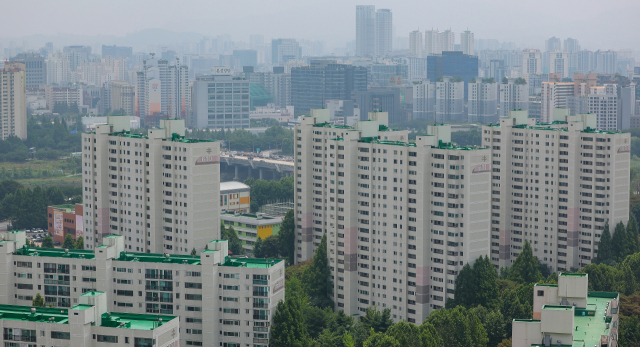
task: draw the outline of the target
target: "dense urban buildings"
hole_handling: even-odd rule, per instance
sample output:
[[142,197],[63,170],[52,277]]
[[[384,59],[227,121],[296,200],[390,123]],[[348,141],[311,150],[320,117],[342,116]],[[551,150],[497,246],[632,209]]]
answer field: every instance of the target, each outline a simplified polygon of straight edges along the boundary
[[0,139],[5,140],[11,136],[15,136],[23,140],[27,140],[27,116],[26,93],[26,77],[25,64],[18,62],[11,63],[5,62],[4,69],[0,71]]
[[362,314],[368,306],[375,305],[381,309],[390,308],[393,321],[405,320],[419,325],[432,310],[444,307],[446,300],[452,296],[455,277],[462,266],[489,252],[490,204],[490,150],[451,144],[450,127],[446,125],[430,127],[428,136],[417,136],[415,142],[408,142],[408,130],[395,131],[388,128],[387,114],[383,112],[370,112],[368,120],[358,122],[352,127],[330,125],[328,110],[315,110],[295,128],[296,160],[296,263],[311,258],[323,235],[327,235],[329,264],[333,278],[335,309],[344,310],[347,315]]
[[412,119],[434,119],[435,114],[436,96],[436,84],[427,80],[425,81],[418,81],[413,84],[413,110]]
[[53,237],[53,241],[62,245],[66,236],[69,235],[76,241],[78,237],[82,237],[84,232],[83,221],[83,204],[70,204],[66,205],[47,206],[48,234]]
[[619,294],[615,292],[606,292],[588,291],[589,284],[588,274],[570,273],[561,272],[558,276],[558,284],[535,284],[533,288],[533,319],[514,319],[512,323],[512,347],[524,347],[548,345],[573,346],[577,345],[592,346],[617,346],[620,323],[620,307]]
[[302,55],[300,46],[298,42],[294,39],[274,39],[271,44],[272,50],[272,65],[281,65],[285,63],[290,60],[300,59]]
[[517,79],[507,79],[506,83],[503,82],[499,84],[499,118],[504,118],[508,117],[509,112],[515,110],[529,110],[529,90],[525,79],[519,78]]
[[391,10],[387,9],[380,9],[376,11],[376,55],[381,56],[391,54],[392,51],[393,37],[392,33],[393,29],[392,14]]
[[127,239],[127,250],[133,252],[188,254],[194,249],[201,252],[208,241],[219,238],[219,142],[185,139],[185,120],[160,120],[159,129],[150,129],[147,136],[130,133],[130,121],[128,116],[109,116],[106,124],[97,124],[95,132],[82,134],[84,232],[85,248],[92,250],[99,246],[108,235],[124,235]]
[[374,5],[356,5],[356,56],[384,56],[392,53],[393,39],[393,28],[392,11],[388,9],[382,9],[376,10]]
[[135,115],[135,104],[136,100],[135,95],[135,86],[126,82],[122,81],[112,81],[110,84],[110,109],[115,112],[120,111],[122,115],[127,115],[131,116]]
[[47,85],[47,69],[45,59],[43,56],[38,53],[21,53],[16,56],[11,58],[9,62],[17,62],[25,64],[26,78],[26,88],[38,88],[42,85]]
[[479,122],[485,124],[495,122],[498,120],[498,84],[492,79],[491,78],[484,80],[476,80],[469,83],[469,90],[467,102],[468,116],[468,122]]
[[422,59],[424,50],[423,49],[423,43],[422,32],[418,30],[415,30],[410,33],[409,41],[410,43],[410,51],[411,55]]
[[611,225],[629,220],[629,204],[630,134],[613,131],[596,131],[596,116],[592,114],[569,115],[569,109],[555,109],[552,119],[543,123],[527,117],[527,111],[511,111],[508,118],[501,118],[498,124],[482,126],[482,146],[490,149],[491,173],[491,261],[500,268],[510,266],[521,250],[526,240],[531,244],[535,256],[554,271],[567,271],[572,268],[580,268],[590,263],[597,254],[596,246],[607,222]]
[[443,77],[448,76],[456,78],[461,78],[464,83],[464,95],[467,96],[467,85],[473,78],[478,77],[478,57],[464,54],[459,51],[443,51],[442,54],[436,55],[429,55],[427,58],[427,77],[430,81],[434,82]]
[[[180,321],[180,335],[176,325],[175,336],[182,346],[195,346],[244,345],[265,346],[269,344],[270,323],[278,302],[284,298],[284,261],[280,259],[235,258],[229,256],[227,240],[202,240],[199,255],[171,255],[167,253],[146,253],[130,251],[126,245],[129,241],[126,236],[112,235],[104,238],[101,245],[92,250],[42,249],[25,247],[25,232],[8,232],[0,251],[0,262],[5,280],[0,285],[0,303],[4,305],[31,305],[31,301],[38,293],[43,296],[46,304],[57,308],[57,312],[64,312],[67,308],[85,310],[87,297],[98,297],[101,312],[112,311],[111,317],[138,316],[139,320],[150,315],[157,321],[161,318],[167,323]],[[150,332],[137,332],[135,337],[149,337]],[[126,340],[120,335],[117,342],[126,345]],[[129,341],[134,342],[134,336],[128,333]],[[97,323],[91,329],[100,329]],[[128,331],[121,325],[119,331]],[[161,339],[155,344],[162,347]]]
[[465,120],[465,109],[464,105],[465,99],[465,82],[459,77],[454,78],[447,76],[435,83],[436,85],[435,105],[436,121],[439,123],[454,121],[461,121]]
[[133,51],[132,47],[120,46],[115,45],[111,46],[102,45],[102,49],[101,53],[103,58],[109,56],[117,59],[120,58],[127,59],[131,59],[133,55]]

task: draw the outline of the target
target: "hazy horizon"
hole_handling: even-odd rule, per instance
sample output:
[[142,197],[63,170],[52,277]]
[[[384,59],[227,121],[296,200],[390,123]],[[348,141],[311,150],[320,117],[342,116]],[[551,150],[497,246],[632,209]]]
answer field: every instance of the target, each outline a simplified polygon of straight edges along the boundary
[[80,44],[98,43],[117,44],[128,35],[153,28],[165,29],[177,33],[196,33],[208,37],[229,34],[234,41],[249,42],[249,34],[262,34],[266,40],[282,37],[324,41],[327,53],[355,39],[355,5],[369,4],[392,10],[396,37],[408,37],[411,30],[432,28],[445,29],[452,28],[459,42],[459,33],[467,29],[471,30],[477,39],[495,39],[505,42],[515,42],[519,47],[541,48],[547,38],[554,36],[564,39],[568,37],[578,39],[583,49],[630,49],[640,52],[640,39],[632,31],[619,28],[632,28],[640,9],[637,2],[629,0],[608,3],[591,0],[581,1],[575,0],[561,1],[545,0],[527,3],[502,0],[492,0],[481,3],[468,0],[456,0],[429,4],[416,1],[355,1],[349,0],[301,1],[283,0],[268,2],[240,0],[233,2],[213,2],[189,0],[178,3],[165,0],[132,2],[120,0],[106,2],[63,0],[56,2],[40,0],[27,0],[20,2],[7,2],[2,8],[8,13],[21,13],[7,17],[0,24],[0,40],[6,44],[13,39],[18,46],[26,39],[29,45],[39,45],[41,40],[53,40],[55,47],[63,45],[55,41],[57,36],[62,42],[75,39]]

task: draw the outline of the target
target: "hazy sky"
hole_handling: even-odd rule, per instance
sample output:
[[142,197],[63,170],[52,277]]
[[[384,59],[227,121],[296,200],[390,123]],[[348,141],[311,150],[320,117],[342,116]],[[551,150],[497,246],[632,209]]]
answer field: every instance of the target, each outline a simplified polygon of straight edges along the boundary
[[342,44],[355,38],[355,5],[372,4],[379,8],[390,8],[393,12],[393,20],[397,36],[407,36],[411,30],[431,28],[450,28],[457,33],[469,28],[477,39],[490,38],[541,48],[546,38],[553,36],[578,38],[585,49],[614,49],[629,48],[640,50],[637,20],[640,16],[640,2],[636,0],[547,0],[525,1],[501,0],[382,1],[322,0],[155,0],[151,1],[125,0],[21,0],[17,1],[4,1],[0,8],[6,14],[0,22],[0,37],[16,38],[36,34],[114,35],[119,36],[149,28],[162,28],[180,32],[189,31],[213,36],[228,33],[236,40],[248,41],[248,35],[255,33],[265,34],[265,39],[280,37],[292,37],[327,41],[327,46]]

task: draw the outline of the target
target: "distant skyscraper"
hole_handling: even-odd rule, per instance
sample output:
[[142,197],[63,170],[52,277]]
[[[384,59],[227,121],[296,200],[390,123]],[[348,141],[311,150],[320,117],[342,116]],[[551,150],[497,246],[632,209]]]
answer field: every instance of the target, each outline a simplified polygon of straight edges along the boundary
[[489,65],[489,76],[487,77],[493,78],[496,82],[500,83],[502,80],[506,75],[506,71],[504,67],[504,61],[502,60],[490,60]]
[[0,139],[5,140],[10,136],[16,136],[24,141],[27,139],[27,121],[26,98],[26,77],[25,64],[17,62],[13,63],[4,63],[4,70],[0,70]]
[[436,122],[441,123],[451,121],[464,121],[464,99],[466,83],[459,78],[443,77],[442,81],[436,82]]
[[425,30],[425,55],[427,56],[431,54],[441,54],[440,36],[437,30]]
[[450,51],[454,51],[455,49],[455,33],[450,30],[446,30],[440,33],[439,32],[440,40],[440,48],[441,52]]
[[578,40],[576,39],[568,38],[564,40],[564,51],[567,52],[572,53],[576,53],[580,51],[580,45]]
[[439,79],[445,76],[458,77],[464,81],[465,98],[467,89],[466,83],[470,83],[471,79],[478,76],[478,57],[462,54],[462,52],[456,51],[443,52],[441,55],[431,55],[427,57],[427,77],[430,81],[435,82]]
[[113,58],[122,58],[126,59],[128,58],[132,58],[132,47],[118,46],[110,46],[102,45],[102,57],[110,56]]
[[529,89],[526,82],[521,79],[509,79],[507,83],[499,83],[499,105],[500,107],[498,115],[501,118],[508,118],[509,111],[518,110],[529,110]]
[[233,56],[237,58],[241,67],[248,66],[256,66],[257,64],[257,51],[252,49],[250,50],[234,50],[233,52]]
[[301,49],[298,42],[294,39],[272,39],[272,65],[281,65],[285,63],[289,60],[293,60],[301,58]]
[[41,55],[37,53],[21,53],[16,56],[10,59],[10,62],[17,62],[24,63],[26,68],[26,88],[37,88],[41,85],[47,84],[47,67],[45,62],[45,58]]
[[254,49],[253,50],[257,49],[261,46],[264,45],[264,35],[256,34],[252,35],[250,35],[250,49]]
[[565,52],[557,51],[553,51],[549,53],[549,73],[557,73],[561,75],[561,78],[569,78],[569,53]]
[[522,77],[527,79],[529,74],[542,74],[542,59],[540,50],[534,49],[527,49],[523,51],[522,58],[522,65],[521,63],[522,71]]
[[410,38],[409,36],[410,42],[410,51],[411,55],[420,58],[423,56],[423,46],[422,35],[421,31],[417,30],[410,32]]
[[428,81],[418,81],[413,84],[413,110],[412,119],[434,119],[435,105],[436,84]]
[[554,37],[551,38],[545,41],[545,51],[548,52],[557,51],[561,51],[562,49],[561,43],[562,45],[561,39],[554,36]]
[[393,32],[392,14],[391,10],[387,9],[380,9],[376,11],[376,54],[382,56],[390,54],[392,52]]
[[356,8],[356,56],[373,56],[376,52],[376,40],[375,36],[376,32],[376,17],[375,6],[371,5],[358,5]]
[[464,54],[471,55],[475,55],[474,52],[474,34],[468,30],[461,33],[461,44],[460,42],[461,49]]
[[495,81],[490,79],[483,81],[481,79],[477,79],[475,83],[469,83],[468,86],[468,122],[479,122],[484,124],[497,122],[498,118],[498,85]]

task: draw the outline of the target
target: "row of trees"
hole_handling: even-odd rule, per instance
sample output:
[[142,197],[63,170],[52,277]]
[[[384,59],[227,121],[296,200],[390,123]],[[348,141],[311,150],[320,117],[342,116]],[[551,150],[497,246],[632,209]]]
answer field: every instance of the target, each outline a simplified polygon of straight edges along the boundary
[[[76,241],[69,233],[65,237],[62,247],[64,249],[84,249],[84,240],[82,236],[79,236]],[[54,248],[54,242],[52,236],[46,235],[42,240],[41,244],[41,248]],[[36,247],[35,243],[31,242],[27,239],[27,244],[31,247]]]
[[294,201],[294,181],[293,176],[281,178],[279,181],[271,181],[248,178],[244,183],[251,187],[250,195],[251,199],[250,208],[252,212],[258,212],[261,206],[271,202],[286,201]]
[[264,151],[271,149],[281,149],[283,155],[293,155],[293,130],[278,125],[269,127],[264,133],[256,135],[249,131],[242,129],[229,130],[201,129],[194,129],[186,135],[190,138],[207,139],[213,139],[225,141],[226,143],[225,147],[229,148],[233,151],[246,151],[251,152],[259,150]]
[[29,148],[36,147],[35,159],[57,159],[62,155],[67,155],[71,152],[81,151],[81,134],[78,130],[74,135],[68,130],[66,121],[58,117],[40,116],[31,116],[27,123],[27,138],[24,142],[13,135],[5,140],[0,141],[0,161],[13,162],[23,162],[30,157]]
[[594,262],[597,263],[605,263],[614,266],[616,262],[620,262],[630,255],[640,252],[640,246],[638,243],[638,228],[635,217],[631,212],[626,228],[622,222],[617,223],[612,236],[609,230],[609,224],[606,223],[598,245],[598,252]]
[[29,229],[38,228],[47,229],[47,206],[67,203],[69,198],[81,196],[81,187],[71,186],[51,186],[44,188],[37,186],[32,189],[23,187],[20,183],[10,180],[0,181],[0,220],[11,220],[14,229]]

